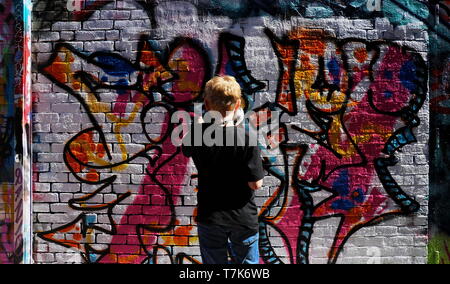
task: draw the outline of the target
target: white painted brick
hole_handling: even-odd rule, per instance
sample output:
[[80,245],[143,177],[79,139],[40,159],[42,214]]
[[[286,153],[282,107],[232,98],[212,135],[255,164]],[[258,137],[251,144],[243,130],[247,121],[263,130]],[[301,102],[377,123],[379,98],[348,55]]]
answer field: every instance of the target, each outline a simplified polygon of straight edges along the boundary
[[57,31],[61,31],[74,30],[72,31],[80,30],[81,28],[81,23],[79,22],[58,22],[54,24],[53,23],[52,30]]
[[80,191],[80,184],[72,183],[53,183],[52,186],[52,192],[76,192]]
[[40,182],[68,182],[68,174],[66,173],[41,173],[40,175],[39,173],[39,178]]

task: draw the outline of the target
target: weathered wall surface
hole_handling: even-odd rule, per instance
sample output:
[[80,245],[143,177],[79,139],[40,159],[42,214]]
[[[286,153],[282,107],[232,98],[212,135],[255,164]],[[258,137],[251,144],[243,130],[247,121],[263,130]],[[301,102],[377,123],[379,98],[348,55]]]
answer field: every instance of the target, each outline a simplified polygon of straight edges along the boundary
[[[201,101],[203,85],[215,74],[228,74],[237,77],[245,93],[246,111],[254,110],[257,114],[283,112],[281,126],[266,140],[261,142],[267,173],[264,189],[257,192],[257,202],[260,207],[261,261],[265,263],[427,263],[429,175],[428,150],[429,128],[428,56],[429,6],[419,1],[338,1],[346,4],[328,6],[311,1],[278,1],[285,4],[269,4],[265,1],[156,1],[88,1],[35,1],[33,24],[33,109],[35,262],[42,263],[187,263],[201,261],[195,224],[196,186],[195,166],[172,144],[170,135],[176,125],[170,122],[170,115],[178,110],[192,110],[193,103]],[[266,122],[256,120],[262,128]]]

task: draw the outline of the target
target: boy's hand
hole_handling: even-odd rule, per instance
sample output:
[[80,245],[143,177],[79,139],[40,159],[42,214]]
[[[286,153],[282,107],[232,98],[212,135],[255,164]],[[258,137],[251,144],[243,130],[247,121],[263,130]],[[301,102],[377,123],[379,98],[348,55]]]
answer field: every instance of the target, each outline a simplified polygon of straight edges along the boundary
[[262,188],[263,184],[263,180],[260,180],[256,182],[248,182],[249,187],[253,190],[258,190]]

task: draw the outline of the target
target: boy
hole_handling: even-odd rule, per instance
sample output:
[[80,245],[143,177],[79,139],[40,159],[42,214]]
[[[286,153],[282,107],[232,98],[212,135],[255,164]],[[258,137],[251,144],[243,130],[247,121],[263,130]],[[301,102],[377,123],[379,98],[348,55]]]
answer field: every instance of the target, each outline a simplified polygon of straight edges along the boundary
[[223,142],[212,146],[206,146],[203,140],[201,146],[194,146],[193,130],[183,139],[183,153],[188,157],[192,157],[198,171],[198,209],[197,213],[198,233],[203,264],[228,264],[228,249],[230,249],[233,261],[237,264],[259,264],[259,256],[258,211],[254,199],[254,190],[261,189],[264,173],[260,151],[257,145],[250,146],[249,137],[245,132],[244,128],[236,126],[234,121],[241,109],[241,88],[234,78],[229,76],[212,78],[206,85],[204,102],[206,111],[219,113],[221,118],[217,119],[212,123],[202,123],[200,127],[202,135],[206,129],[218,131],[223,134]]

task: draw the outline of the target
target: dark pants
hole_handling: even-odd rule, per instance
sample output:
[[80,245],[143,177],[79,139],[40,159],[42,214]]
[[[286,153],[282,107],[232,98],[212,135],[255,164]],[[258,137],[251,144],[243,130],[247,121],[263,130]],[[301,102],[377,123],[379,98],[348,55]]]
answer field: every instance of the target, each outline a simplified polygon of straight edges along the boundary
[[259,264],[259,233],[255,234],[253,230],[230,228],[223,226],[199,224],[198,227],[198,233],[203,264],[229,264],[228,257],[228,252],[230,252],[233,264]]

